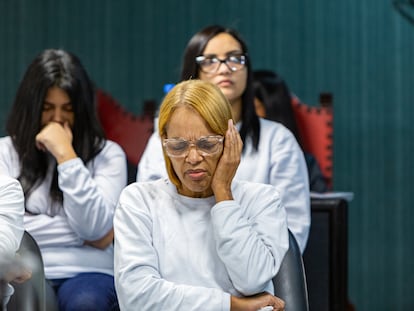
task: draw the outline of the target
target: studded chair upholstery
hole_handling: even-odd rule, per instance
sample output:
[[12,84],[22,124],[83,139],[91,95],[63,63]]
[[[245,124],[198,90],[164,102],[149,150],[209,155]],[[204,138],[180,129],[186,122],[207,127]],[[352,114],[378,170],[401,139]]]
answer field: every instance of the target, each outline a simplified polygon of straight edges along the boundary
[[[333,111],[332,96],[323,96],[321,95],[320,106],[310,106],[300,101],[296,96],[292,96],[292,105],[303,149],[315,157],[324,176],[329,188],[333,189],[333,167],[334,137],[333,133],[334,129],[333,124],[334,118]],[[328,101],[324,101],[324,97],[329,97]]]

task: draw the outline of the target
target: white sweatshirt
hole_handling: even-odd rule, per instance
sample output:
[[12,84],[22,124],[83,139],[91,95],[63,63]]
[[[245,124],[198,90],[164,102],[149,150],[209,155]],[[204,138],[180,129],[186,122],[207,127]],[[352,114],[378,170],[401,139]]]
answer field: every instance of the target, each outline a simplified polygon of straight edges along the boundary
[[[127,179],[126,158],[122,149],[115,142],[107,141],[104,147],[96,157],[85,166],[80,158],[70,160],[58,165],[58,179],[59,187],[63,193],[63,208],[58,209],[58,214],[54,214],[49,192],[52,175],[53,162],[44,182],[26,199],[26,210],[33,214],[26,213],[24,220],[25,229],[33,236],[40,247],[45,267],[46,277],[50,279],[61,278],[68,278],[82,272],[100,272],[113,275],[113,245],[103,250],[83,245],[85,240],[96,240],[104,236],[113,227],[113,215],[120,192],[125,187]],[[0,138],[0,170],[13,177],[17,178],[20,173],[19,159],[10,137]]]
[[3,175],[0,169],[0,255],[3,260],[5,256],[12,258],[14,257],[15,253],[18,249],[23,235],[24,197],[20,184],[18,181],[6,175]]
[[[282,203],[286,209],[288,220],[288,227],[294,235],[303,254],[307,242],[310,226],[310,198],[307,166],[301,149],[292,133],[282,124],[260,118],[260,136],[258,152],[254,151],[252,143],[249,139],[245,143],[245,150],[242,156],[240,164],[234,179],[250,181],[274,185],[281,195]],[[168,176],[166,171],[159,134],[155,132],[150,138],[138,166],[137,181],[146,181]],[[236,126],[240,129],[241,125],[239,122]]]
[[288,248],[288,235],[285,210],[282,206],[277,190],[269,185],[254,183],[233,181],[232,189],[234,200],[221,202],[216,204],[214,196],[202,199],[183,196],[178,194],[175,186],[166,179],[160,179],[156,181],[131,184],[122,192],[114,218],[115,240],[115,283],[121,310],[152,310],[184,310],[188,311],[197,310],[211,311],[230,310],[230,295],[247,296],[266,291],[273,293],[272,279],[278,271],[283,258]]

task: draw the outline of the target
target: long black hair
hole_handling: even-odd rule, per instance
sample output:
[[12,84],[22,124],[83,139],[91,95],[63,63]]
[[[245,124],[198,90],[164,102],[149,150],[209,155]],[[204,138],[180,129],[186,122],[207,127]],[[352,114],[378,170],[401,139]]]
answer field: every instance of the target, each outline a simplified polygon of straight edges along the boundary
[[275,72],[270,70],[263,69],[253,71],[253,83],[255,95],[262,103],[265,109],[266,114],[265,118],[274,121],[281,123],[287,127],[294,135],[300,145],[302,145],[300,140],[299,133],[292,105],[292,100],[291,93],[285,81]]
[[[36,136],[42,128],[41,119],[44,100],[50,87],[59,87],[68,94],[74,114],[73,135],[73,146],[77,155],[86,163],[95,157],[102,149],[104,145],[104,132],[98,120],[95,105],[95,89],[79,59],[71,53],[61,50],[48,49],[40,53],[32,62],[27,69],[20,84],[6,124],[6,129],[11,138],[19,157],[20,167],[20,174],[18,178],[24,191],[26,198],[30,195],[45,178],[48,170],[50,156],[36,148],[35,141]],[[50,190],[50,194],[53,201],[62,202],[63,198],[62,193],[58,186],[56,166]]]
[[248,49],[246,44],[236,30],[217,25],[211,25],[201,30],[192,37],[188,43],[184,53],[181,71],[181,80],[185,80],[199,78],[199,67],[195,60],[197,56],[202,55],[208,43],[212,38],[221,33],[227,33],[237,40],[241,46],[243,54],[246,56],[246,60],[247,76],[246,87],[242,95],[242,125],[240,130],[240,134],[245,146],[246,138],[250,136],[251,137],[254,149],[257,151],[260,137],[260,123],[254,109],[254,96],[251,61],[248,54]]

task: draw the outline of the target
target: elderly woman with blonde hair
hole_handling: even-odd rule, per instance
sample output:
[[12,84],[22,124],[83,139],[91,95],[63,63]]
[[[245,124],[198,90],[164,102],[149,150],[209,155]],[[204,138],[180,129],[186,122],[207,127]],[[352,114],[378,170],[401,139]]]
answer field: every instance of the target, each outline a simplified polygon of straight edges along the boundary
[[235,180],[234,176],[240,161],[243,142],[233,122],[231,108],[227,99],[216,85],[202,80],[189,80],[176,85],[164,98],[159,115],[159,129],[168,177],[154,181],[133,183],[123,190],[116,210],[114,222],[115,238],[115,282],[121,310],[218,310],[257,310],[264,307],[275,310],[283,310],[284,302],[273,295],[274,290],[272,280],[278,271],[283,258],[288,248],[288,232],[285,212],[278,191],[271,185]]

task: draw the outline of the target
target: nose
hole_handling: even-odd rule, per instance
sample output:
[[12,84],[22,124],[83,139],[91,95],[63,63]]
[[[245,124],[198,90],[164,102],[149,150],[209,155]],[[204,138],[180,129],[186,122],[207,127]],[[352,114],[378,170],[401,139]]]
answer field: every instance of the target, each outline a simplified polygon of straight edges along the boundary
[[227,62],[227,60],[220,60],[220,62],[217,72],[220,73],[231,73],[232,71],[230,67]]
[[187,162],[192,164],[200,162],[203,158],[199,153],[194,145],[190,145],[189,148],[188,155],[187,153],[186,160]]
[[62,123],[63,121],[63,115],[61,109],[55,109],[53,115],[53,121],[55,122]]

